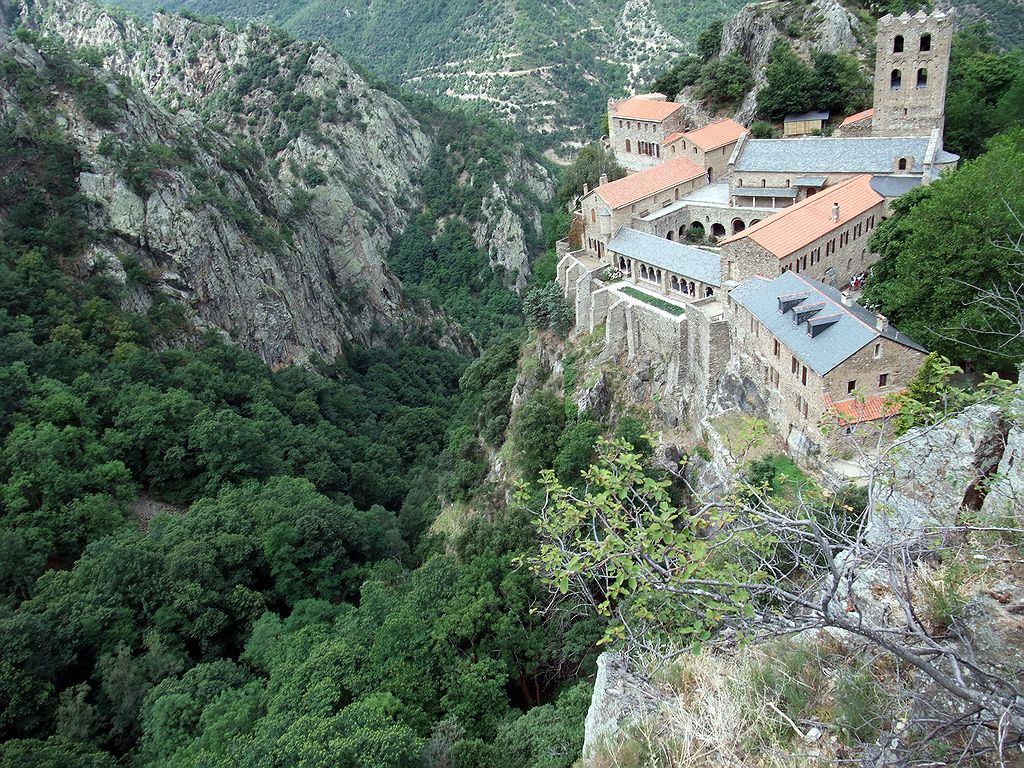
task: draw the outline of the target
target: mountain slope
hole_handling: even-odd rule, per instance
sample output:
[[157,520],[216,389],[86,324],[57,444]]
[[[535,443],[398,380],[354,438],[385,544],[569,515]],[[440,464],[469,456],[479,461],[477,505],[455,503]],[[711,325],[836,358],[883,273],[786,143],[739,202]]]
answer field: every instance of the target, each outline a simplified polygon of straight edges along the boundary
[[[43,35],[34,47],[7,37],[3,55],[25,60],[30,70],[58,69],[69,56],[53,40],[87,50],[92,78],[105,83],[101,117],[83,108],[81,95],[58,81],[56,98],[37,117],[66,127],[87,169],[79,178],[97,228],[104,232],[86,259],[98,270],[108,264],[118,279],[125,279],[118,263],[140,263],[154,284],[149,289],[178,300],[197,328],[218,328],[274,365],[300,361],[315,353],[333,359],[348,343],[376,344],[395,335],[416,335],[466,350],[472,343],[435,310],[409,299],[384,261],[393,242],[423,203],[418,184],[436,148],[429,116],[415,115],[397,100],[370,86],[339,56],[321,44],[304,43],[258,25],[239,30],[158,13],[148,26],[84,3],[54,0],[21,4],[14,15],[19,23]],[[513,148],[509,163],[495,174],[492,215],[479,217],[477,247],[493,240],[503,246],[490,254],[495,262],[515,265],[525,275],[529,232],[540,230],[535,201],[551,192],[545,172]],[[19,103],[17,82],[0,82],[16,120],[30,121],[27,105]],[[533,204],[503,188],[527,180]],[[136,298],[142,308],[151,300],[140,289]],[[508,212],[513,201],[523,213]]]
[[698,33],[713,19],[726,17],[743,4],[741,0],[709,0],[697,4],[660,0],[486,0],[477,3],[469,0],[348,0],[342,4],[325,0],[160,0],[117,0],[124,7],[147,14],[157,7],[182,8],[239,19],[267,18],[306,38],[327,39],[375,72],[431,96],[444,97],[502,116],[533,132],[547,135],[549,143],[586,138],[596,130],[608,96],[628,88],[638,88],[670,57],[688,49]]

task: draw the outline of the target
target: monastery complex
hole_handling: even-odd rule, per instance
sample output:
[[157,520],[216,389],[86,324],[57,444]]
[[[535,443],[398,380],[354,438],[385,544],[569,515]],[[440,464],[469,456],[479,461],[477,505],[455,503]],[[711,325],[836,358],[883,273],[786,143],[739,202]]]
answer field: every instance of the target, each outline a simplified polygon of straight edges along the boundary
[[[845,118],[830,135],[753,139],[746,128],[730,118],[692,127],[683,106],[654,93],[609,102],[607,145],[629,175],[582,191],[571,240],[559,243],[558,281],[575,312],[577,332],[586,333],[605,326],[605,355],[645,360],[660,370],[665,396],[675,399],[684,420],[693,425],[708,415],[711,404],[759,412],[781,434],[797,461],[813,466],[828,455],[837,435],[871,438],[871,426],[892,413],[891,396],[902,391],[918,369],[927,351],[852,299],[875,258],[868,245],[870,233],[888,216],[893,200],[956,166],[958,157],[942,149],[942,126],[953,25],[949,14],[884,16],[878,24],[873,108]],[[807,113],[788,123],[786,133],[824,124],[827,113]]]

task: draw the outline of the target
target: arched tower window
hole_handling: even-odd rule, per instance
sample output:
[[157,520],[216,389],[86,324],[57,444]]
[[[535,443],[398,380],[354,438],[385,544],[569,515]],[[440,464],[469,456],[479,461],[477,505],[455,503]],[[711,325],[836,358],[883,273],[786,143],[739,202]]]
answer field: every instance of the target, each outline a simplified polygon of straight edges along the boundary
[[591,212],[591,217],[592,223],[596,223],[596,209],[592,207]]
[[931,45],[931,34],[923,34],[920,39],[919,50],[923,52],[930,51]]
[[904,39],[902,35],[897,35],[894,39],[893,48],[893,52],[899,53],[904,51]]
[[907,168],[907,162],[906,158],[900,158],[898,162],[898,169],[901,170],[906,170]]
[[[901,86],[901,81],[902,77],[900,69],[895,69],[891,71],[890,82],[890,86],[892,90],[898,90]],[[628,150],[628,141],[627,143],[627,152]]]
[[916,88],[923,88],[927,86],[928,74],[926,68],[919,68],[917,72],[917,79]]

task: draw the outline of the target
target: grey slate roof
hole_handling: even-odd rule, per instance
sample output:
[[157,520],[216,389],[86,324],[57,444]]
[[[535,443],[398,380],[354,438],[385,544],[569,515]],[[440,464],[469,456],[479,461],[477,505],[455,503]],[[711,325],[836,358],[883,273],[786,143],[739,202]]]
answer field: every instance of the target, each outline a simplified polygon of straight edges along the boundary
[[793,179],[792,184],[796,187],[804,187],[819,188],[825,185],[828,177],[822,176],[800,176]]
[[[844,306],[840,291],[815,280],[788,271],[771,280],[757,277],[746,280],[731,291],[731,298],[746,308],[756,317],[805,364],[819,375],[824,375],[876,339],[883,337],[922,352],[927,350],[890,326],[883,331],[877,331],[875,314],[857,304]],[[780,298],[786,300],[787,312],[780,312]],[[798,325],[793,319],[805,311]],[[810,325],[818,333],[812,337]]]
[[777,188],[755,187],[736,187],[734,190],[734,196],[755,197],[796,198],[798,191],[794,188]]
[[922,185],[922,177],[917,176],[895,175],[876,175],[872,177],[870,184],[873,190],[884,197],[891,198],[899,197],[912,189]]
[[840,173],[891,173],[896,166],[897,158],[912,157],[915,163],[912,171],[921,173],[930,138],[878,137],[806,137],[782,139],[749,139],[743,144],[735,165],[735,170],[747,172],[759,171],[801,174]]
[[630,228],[622,228],[608,244],[607,248],[611,252],[661,268],[679,275],[694,279],[716,287],[721,285],[721,263],[718,255],[689,245],[646,234]]
[[785,123],[806,121],[813,120],[828,120],[830,115],[829,111],[812,111],[810,112],[795,114],[790,114],[785,116],[784,121]]

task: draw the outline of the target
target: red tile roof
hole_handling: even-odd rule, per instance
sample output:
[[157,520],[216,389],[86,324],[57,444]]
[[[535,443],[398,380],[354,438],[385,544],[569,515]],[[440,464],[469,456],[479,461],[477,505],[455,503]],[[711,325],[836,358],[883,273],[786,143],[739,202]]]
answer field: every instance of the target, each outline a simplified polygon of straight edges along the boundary
[[662,144],[666,146],[680,139],[685,135],[683,132],[674,132],[667,135],[664,140]]
[[893,416],[900,411],[899,403],[895,402],[896,397],[907,390],[899,389],[890,393],[862,398],[851,398],[837,402],[833,402],[830,396],[826,395],[824,399],[827,412],[834,416],[841,425],[851,425]]
[[612,112],[613,117],[661,122],[683,106],[679,103],[640,97],[632,97],[617,105]]
[[869,109],[856,113],[845,118],[839,126],[841,128],[847,126],[865,119],[873,117],[875,111],[873,107]]
[[742,136],[749,133],[748,129],[731,119],[725,119],[708,124],[701,128],[689,131],[684,135],[689,141],[705,151],[716,149],[736,141]]
[[[859,175],[823,190],[737,234],[723,240],[725,244],[749,238],[780,259],[784,258],[812,243],[830,232],[843,227],[853,219],[884,201],[884,197],[871,188],[871,175]],[[840,205],[838,223],[832,219],[833,203]]]
[[705,175],[705,170],[687,158],[676,158],[664,162],[651,168],[631,174],[621,179],[596,187],[594,191],[614,210],[639,201],[677,185]]

